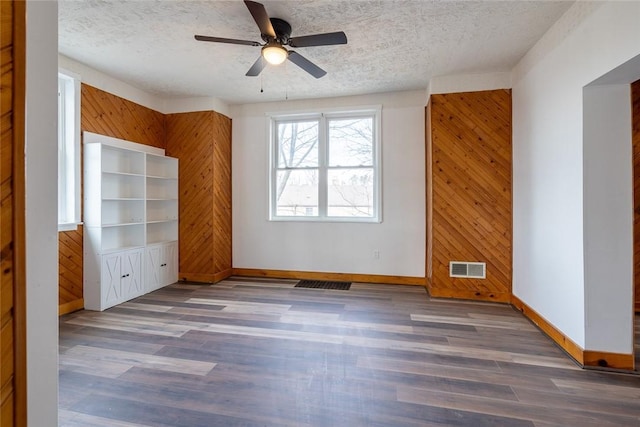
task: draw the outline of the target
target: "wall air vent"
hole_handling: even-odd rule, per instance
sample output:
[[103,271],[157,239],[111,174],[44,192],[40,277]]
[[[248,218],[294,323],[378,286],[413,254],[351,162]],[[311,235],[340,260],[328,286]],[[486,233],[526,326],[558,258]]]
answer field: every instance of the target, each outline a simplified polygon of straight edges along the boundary
[[473,278],[486,279],[486,263],[482,262],[473,262],[451,261],[449,267],[450,273],[450,277],[465,278]]

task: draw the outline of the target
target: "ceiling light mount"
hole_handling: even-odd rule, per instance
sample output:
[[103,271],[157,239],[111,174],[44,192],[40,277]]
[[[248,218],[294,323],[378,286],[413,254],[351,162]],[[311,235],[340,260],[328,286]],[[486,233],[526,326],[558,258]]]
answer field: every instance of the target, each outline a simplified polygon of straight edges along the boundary
[[276,42],[268,42],[262,49],[262,56],[269,64],[276,65],[282,64],[286,60],[288,56],[288,52],[283,46]]

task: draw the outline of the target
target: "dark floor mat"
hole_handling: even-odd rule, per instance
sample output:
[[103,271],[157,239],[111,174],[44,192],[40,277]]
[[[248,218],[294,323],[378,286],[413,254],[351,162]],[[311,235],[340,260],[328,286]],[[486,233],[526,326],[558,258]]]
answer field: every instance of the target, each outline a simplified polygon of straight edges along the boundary
[[326,281],[310,280],[300,280],[294,287],[303,288],[325,289],[338,290],[350,290],[351,282]]

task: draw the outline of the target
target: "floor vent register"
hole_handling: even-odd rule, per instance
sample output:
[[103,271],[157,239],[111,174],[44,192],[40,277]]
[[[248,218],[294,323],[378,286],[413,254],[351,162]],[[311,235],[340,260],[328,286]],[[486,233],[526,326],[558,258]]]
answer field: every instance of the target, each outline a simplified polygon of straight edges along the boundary
[[328,281],[308,280],[300,280],[294,287],[301,288],[325,289],[336,290],[350,290],[351,282]]

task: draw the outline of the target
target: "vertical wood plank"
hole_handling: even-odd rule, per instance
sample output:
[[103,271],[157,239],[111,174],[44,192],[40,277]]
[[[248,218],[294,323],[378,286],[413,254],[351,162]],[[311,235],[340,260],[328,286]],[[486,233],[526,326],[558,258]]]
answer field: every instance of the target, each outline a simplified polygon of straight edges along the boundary
[[[429,291],[433,296],[452,297],[509,302],[511,291],[512,232],[511,161],[511,92],[506,90],[432,95],[426,112],[427,132],[427,277]],[[449,261],[487,262],[487,279],[449,278]]]
[[231,270],[232,264],[231,215],[231,120],[223,115],[214,112],[213,117],[214,151],[213,150],[214,193],[213,216],[214,240],[214,270],[217,275]]
[[193,275],[206,274],[213,274],[214,257],[213,234],[213,200],[214,196],[213,179],[213,157],[212,112],[196,112],[192,113],[171,114],[166,116],[167,155],[179,158],[179,265],[180,278],[187,277],[194,281]]
[[24,219],[24,159],[25,55],[25,3],[21,1],[2,1],[0,5],[0,84],[1,88],[0,101],[0,425],[15,426],[26,426],[26,317]]
[[430,101],[425,109],[425,129],[426,145],[425,150],[426,160],[426,175],[427,179],[426,186],[426,215],[427,213],[426,224],[427,235],[426,242],[426,263],[425,261],[426,273],[425,275],[426,279],[427,287],[431,288],[432,284],[433,268],[433,213],[432,209],[433,203],[433,194],[432,177],[433,173],[432,160],[432,146],[431,129],[432,125],[431,118],[431,104]]

